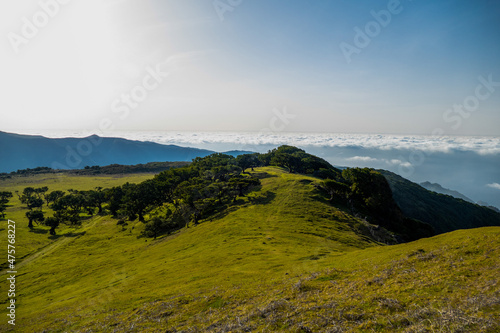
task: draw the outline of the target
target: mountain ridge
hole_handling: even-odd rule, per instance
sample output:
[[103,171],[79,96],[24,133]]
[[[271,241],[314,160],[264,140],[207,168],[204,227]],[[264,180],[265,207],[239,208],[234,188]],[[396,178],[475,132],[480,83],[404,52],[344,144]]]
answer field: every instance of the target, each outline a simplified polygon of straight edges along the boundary
[[[131,165],[136,164],[144,164],[150,162],[167,161],[171,162],[182,161],[190,161],[195,158],[207,156],[215,152],[210,150],[177,146],[178,145],[163,145],[158,143],[137,141],[114,137],[102,137],[95,135],[79,138],[49,138],[39,135],[27,135],[3,132],[0,131],[0,151],[2,151],[2,162],[0,166],[0,172],[10,172],[22,169],[41,167],[49,167],[55,169],[81,169],[87,166],[103,166],[113,164]],[[232,151],[231,155],[236,156],[246,152],[240,151]]]
[[457,191],[446,188],[437,183],[432,183],[428,181],[426,181],[418,184],[428,190],[435,192],[452,196],[456,198],[458,198],[475,204],[476,202],[469,198],[463,194]]
[[454,230],[496,225],[500,225],[500,214],[494,210],[447,194],[442,194],[432,191],[426,189],[420,185],[412,182],[392,172],[385,170],[378,170],[388,181],[392,191],[394,199],[405,215],[410,217],[432,225],[437,233],[449,232]]

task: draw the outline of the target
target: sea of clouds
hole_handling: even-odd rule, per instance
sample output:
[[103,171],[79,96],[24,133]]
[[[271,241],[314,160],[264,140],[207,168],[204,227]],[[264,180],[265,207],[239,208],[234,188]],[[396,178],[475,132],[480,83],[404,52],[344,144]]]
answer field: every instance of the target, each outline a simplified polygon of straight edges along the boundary
[[[481,155],[500,154],[500,137],[462,136],[389,135],[375,134],[340,134],[318,133],[297,133],[281,132],[277,133],[267,132],[259,133],[247,132],[153,132],[112,132],[98,135],[110,137],[120,137],[132,140],[156,142],[162,144],[171,144],[212,149],[220,151],[225,150],[228,146],[235,150],[244,147],[257,147],[261,149],[266,146],[274,147],[286,144],[301,147],[313,146],[318,147],[338,147],[343,148],[348,147],[353,148],[357,147],[371,149],[391,150],[395,149],[404,150],[417,150],[447,153],[457,151],[470,151]],[[85,132],[57,131],[55,132],[46,132],[28,133],[43,135],[47,137],[83,137],[97,133]],[[220,147],[218,150],[213,147]]]
[[179,144],[193,146],[224,146],[228,144],[234,147],[254,146],[258,147],[267,146],[277,146],[285,144],[303,147],[311,146],[322,147],[359,147],[385,150],[400,149],[411,149],[435,152],[471,151],[482,155],[491,154],[500,154],[500,137],[473,137],[429,136],[385,135],[363,134],[337,134],[315,133],[255,133],[203,132],[194,133],[190,132],[136,132],[134,133],[117,133],[119,136],[141,141],[151,141],[164,144]]

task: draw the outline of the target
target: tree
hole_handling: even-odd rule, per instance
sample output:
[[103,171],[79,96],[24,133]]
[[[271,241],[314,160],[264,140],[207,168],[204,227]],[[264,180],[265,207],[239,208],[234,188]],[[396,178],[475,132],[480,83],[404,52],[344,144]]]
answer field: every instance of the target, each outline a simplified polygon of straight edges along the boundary
[[31,229],[33,229],[33,222],[43,222],[44,220],[44,213],[40,210],[31,210],[27,212],[26,211],[26,216],[28,219],[28,227]]
[[243,154],[236,157],[236,163],[242,170],[244,173],[247,168],[251,168],[253,172],[253,168],[257,166],[260,162],[258,158],[259,153],[256,153],[252,154]]
[[59,199],[64,196],[65,192],[63,191],[57,190],[49,193],[44,196],[48,207],[51,203],[53,203]]
[[54,217],[49,217],[45,219],[44,223],[45,225],[50,227],[50,232],[49,230],[50,235],[56,235],[55,229],[59,226],[60,222],[60,221],[58,218]]
[[79,213],[70,209],[63,209],[56,211],[54,214],[54,216],[59,222],[64,223],[68,222],[72,225],[76,225],[80,223]]
[[42,196],[45,200],[46,198],[46,194],[48,190],[48,187],[44,186],[45,187],[35,188],[35,193],[38,198],[42,199]]
[[230,186],[234,188],[236,191],[238,196],[242,197],[243,195],[244,197],[244,191],[253,185],[257,185],[261,182],[256,178],[246,178],[239,176],[241,177],[236,177],[232,178],[229,182]]
[[298,172],[301,164],[301,162],[300,158],[292,154],[281,152],[277,152],[271,159],[271,165],[274,165],[283,167],[287,168],[290,173],[293,173]]
[[102,205],[106,200],[105,193],[102,187],[96,187],[94,191],[90,191],[90,197],[95,206],[98,210],[98,214],[102,214],[103,210]]
[[3,219],[5,216],[5,211],[10,198],[13,196],[12,192],[5,191],[1,191],[3,192],[0,192],[0,213]]
[[124,195],[125,195],[124,191],[122,186],[117,186],[112,188],[105,191],[105,198],[108,203],[108,208],[110,212],[113,217],[116,217],[119,210],[122,204]]
[[159,217],[155,217],[145,225],[145,232],[149,237],[153,236],[155,240],[156,239],[158,234],[162,231],[164,220]]
[[330,196],[329,201],[333,201],[334,197],[337,196],[344,198],[346,197],[350,190],[349,186],[343,183],[334,180],[328,179],[323,182],[323,188],[327,191]]
[[32,210],[35,208],[41,208],[43,205],[44,201],[40,198],[33,196],[28,199],[27,200],[26,202],[28,209]]
[[137,216],[141,222],[144,222],[144,215],[149,207],[159,206],[162,201],[161,195],[158,191],[154,180],[147,180],[139,184],[132,184],[126,183],[123,187],[124,195],[123,200],[125,209],[128,215],[130,220],[134,220]]
[[31,187],[27,187],[23,189],[23,194],[19,196],[21,202],[27,205],[28,209],[32,210],[34,208],[40,208],[44,205],[44,200],[42,198],[49,188],[45,187],[35,188]]

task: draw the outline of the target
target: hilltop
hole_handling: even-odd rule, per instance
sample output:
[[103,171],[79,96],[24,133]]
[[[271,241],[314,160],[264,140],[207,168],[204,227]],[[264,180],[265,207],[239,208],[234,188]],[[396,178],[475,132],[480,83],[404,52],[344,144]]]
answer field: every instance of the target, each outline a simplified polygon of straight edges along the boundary
[[[389,216],[409,223],[409,228],[422,227],[421,223],[405,218],[389,201],[384,208],[392,210],[389,215],[381,213],[371,204],[389,188],[374,170],[358,169],[343,175],[333,167],[309,176],[299,173],[300,162],[286,166],[248,167],[242,177],[258,179],[258,183],[222,206],[214,213],[203,214],[181,227],[152,236],[147,235],[147,225],[154,219],[155,209],[145,215],[145,221],[115,218],[106,213],[90,216],[82,212],[80,224],[60,224],[56,236],[49,236],[49,226],[37,225],[29,231],[24,213],[28,210],[16,195],[10,200],[7,217],[16,221],[18,245],[18,307],[17,329],[32,332],[52,331],[209,332],[286,332],[457,331],[495,332],[500,326],[500,290],[498,274],[500,268],[499,227],[492,227],[457,231],[398,245],[384,245],[403,232],[386,221]],[[28,185],[36,188],[47,186],[52,191],[74,189],[87,192],[99,185],[108,188],[124,186],[127,182],[141,184],[155,179],[166,180],[175,171],[165,171],[162,176],[151,174],[119,176],[115,175],[41,174],[0,180],[0,190],[21,191]],[[328,175],[339,182],[349,176],[364,176],[364,180],[351,182],[357,189],[353,204],[345,206],[339,191],[347,188],[329,181]],[[285,147],[285,151],[304,158],[319,171],[328,165],[301,152]],[[277,150],[269,161],[288,161],[283,150]],[[192,170],[215,161],[209,158],[195,161]],[[378,185],[369,193],[365,193],[362,184]],[[216,160],[233,160],[217,154]],[[2,321],[1,330],[9,330],[9,326]],[[0,245],[6,247],[4,237]]]

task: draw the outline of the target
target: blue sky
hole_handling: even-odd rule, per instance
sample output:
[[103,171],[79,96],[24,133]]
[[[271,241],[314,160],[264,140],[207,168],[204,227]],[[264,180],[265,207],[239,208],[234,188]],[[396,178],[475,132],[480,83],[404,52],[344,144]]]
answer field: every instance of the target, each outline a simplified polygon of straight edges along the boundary
[[[379,1],[219,0],[130,0],[70,2],[66,5],[53,0],[41,1],[52,5],[52,13],[47,24],[41,20],[35,36],[23,36],[23,25],[44,17],[40,2],[30,0],[20,4],[12,2],[0,4],[0,27],[5,37],[0,45],[0,71],[5,74],[0,79],[4,91],[10,91],[1,103],[3,119],[0,130],[13,131],[74,129],[103,133],[132,130],[197,131],[259,131],[270,127],[278,109],[294,115],[278,127],[280,131],[362,133],[429,134],[436,129],[447,135],[500,135],[500,83],[500,38],[500,4],[495,1],[427,1],[423,0]],[[347,59],[340,46],[343,42],[354,47],[357,27],[371,40]],[[158,67],[166,75],[156,80],[147,76]],[[466,101],[476,103],[470,111],[455,109]],[[383,16],[387,24],[376,23],[373,12]],[[136,95],[128,105],[122,96]],[[484,87],[486,81],[493,81],[493,86]],[[481,93],[482,99],[476,98],[477,88]]]

